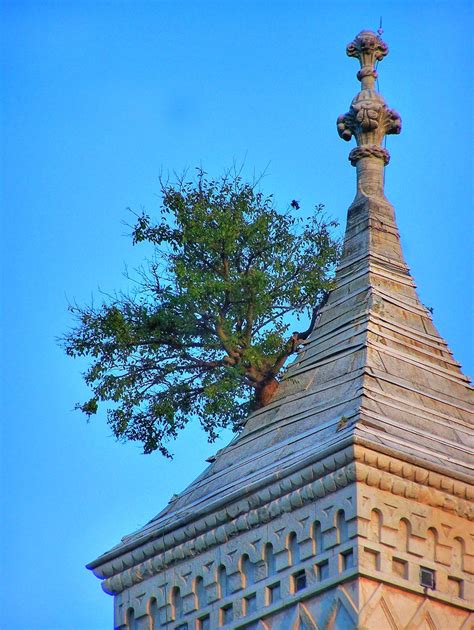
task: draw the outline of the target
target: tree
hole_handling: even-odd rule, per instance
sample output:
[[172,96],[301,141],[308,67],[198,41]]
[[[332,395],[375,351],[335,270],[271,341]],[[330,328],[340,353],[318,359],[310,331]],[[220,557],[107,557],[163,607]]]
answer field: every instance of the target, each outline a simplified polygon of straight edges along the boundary
[[[320,205],[308,220],[275,210],[272,196],[265,196],[255,185],[228,174],[219,179],[210,179],[199,169],[195,181],[161,182],[162,201],[160,219],[155,223],[147,213],[137,215],[132,234],[134,244],[145,242],[153,245],[154,255],[139,272],[134,290],[105,297],[100,306],[70,306],[77,324],[61,339],[67,354],[74,357],[88,357],[91,362],[83,377],[93,393],[92,398],[77,407],[90,416],[96,413],[100,402],[108,402],[108,421],[116,438],[141,442],[146,454],[158,449],[166,456],[171,456],[166,444],[193,417],[198,418],[211,440],[216,437],[219,429],[227,426],[238,427],[250,411],[269,403],[278,388],[280,374],[288,358],[297,351],[310,332],[317,313],[317,305],[331,288],[333,271],[339,253],[339,243],[330,235],[335,222],[326,220]],[[312,322],[307,331],[289,333],[289,315],[299,316],[312,312]]]

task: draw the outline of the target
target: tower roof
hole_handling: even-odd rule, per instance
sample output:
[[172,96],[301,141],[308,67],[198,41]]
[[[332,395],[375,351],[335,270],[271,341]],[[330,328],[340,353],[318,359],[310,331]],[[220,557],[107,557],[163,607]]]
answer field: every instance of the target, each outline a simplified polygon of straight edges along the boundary
[[357,189],[355,199],[349,207],[342,259],[337,270],[335,287],[320,310],[315,326],[302,351],[284,375],[276,397],[270,404],[250,415],[241,433],[219,452],[206,470],[162,511],[140,530],[124,538],[119,545],[90,564],[89,568],[96,569],[124,552],[207,515],[243,496],[251,496],[255,490],[353,444],[365,444],[382,454],[392,454],[435,471],[440,470],[454,478],[465,479],[472,473],[473,451],[473,390],[432,321],[431,314],[418,297],[413,280],[403,257],[393,208],[384,195],[383,173],[390,156],[383,145],[385,135],[400,133],[401,119],[374,88],[376,65],[388,52],[386,44],[372,32],[363,30],[347,48],[347,54],[359,59],[361,67],[357,75],[362,89],[353,99],[349,111],[337,120],[338,133],[345,140],[356,137],[357,145],[348,156],[357,173]]

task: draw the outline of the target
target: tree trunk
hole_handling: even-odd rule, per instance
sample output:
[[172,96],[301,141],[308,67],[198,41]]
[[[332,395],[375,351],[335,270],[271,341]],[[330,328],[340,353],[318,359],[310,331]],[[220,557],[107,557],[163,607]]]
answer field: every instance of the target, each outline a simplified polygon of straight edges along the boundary
[[270,403],[279,387],[279,382],[273,377],[269,380],[267,380],[260,384],[256,390],[255,397],[255,408],[261,408],[265,406]]

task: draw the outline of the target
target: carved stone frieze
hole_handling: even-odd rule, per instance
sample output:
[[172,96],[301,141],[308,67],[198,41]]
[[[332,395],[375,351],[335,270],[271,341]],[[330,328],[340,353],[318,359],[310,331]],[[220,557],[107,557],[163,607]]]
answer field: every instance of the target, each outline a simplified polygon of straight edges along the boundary
[[[155,573],[147,573],[147,563],[135,569],[135,578],[116,598],[116,628],[128,630],[132,620],[145,630],[172,624],[172,628],[194,627],[196,621],[208,617],[211,628],[223,626],[222,611],[232,609],[232,619],[224,624],[232,630],[264,619],[269,628],[281,629],[289,626],[285,611],[299,602],[307,606],[316,594],[329,592],[331,588],[357,578],[360,586],[367,579],[391,585],[393,597],[399,598],[401,620],[393,628],[406,628],[415,611],[410,612],[409,602],[425,598],[425,604],[466,620],[474,591],[474,550],[463,519],[441,507],[429,507],[419,502],[417,497],[406,497],[395,488],[395,494],[387,487],[378,488],[369,478],[369,484],[362,482],[343,487],[298,507],[289,503],[292,509],[259,526],[240,531],[220,544],[218,554],[212,546]],[[371,629],[386,627],[374,612],[379,608],[364,604],[371,602],[357,587],[352,620],[345,618],[338,627],[354,628],[363,611]],[[436,572],[436,589],[427,593],[419,582],[420,566]],[[395,462],[392,470],[427,483],[430,477],[420,477],[415,468],[404,468],[405,462]],[[377,453],[361,453],[356,468],[375,470],[359,460],[364,456],[377,464]],[[315,606],[313,620],[323,627],[328,627],[320,606]],[[305,575],[303,584],[295,587],[295,576]],[[279,599],[272,599],[269,594],[277,586]],[[303,613],[304,624],[309,623],[310,617]],[[248,603],[256,599],[257,605],[251,608]],[[386,466],[382,455],[380,465]]]
[[262,506],[229,520],[225,523],[185,542],[175,543],[163,552],[163,540],[158,538],[154,543],[150,543],[136,551],[132,551],[122,556],[118,562],[113,562],[100,568],[100,576],[113,575],[103,582],[102,587],[107,593],[116,594],[131,586],[159,573],[177,562],[192,558],[232,539],[233,537],[272,521],[305,505],[334,492],[354,482],[356,477],[354,462],[316,479],[311,483],[268,502],[272,495],[267,491],[263,496]]
[[159,534],[152,540],[95,569],[95,574],[106,579],[102,585],[106,592],[116,594],[131,586],[159,573],[178,562],[193,558],[215,547],[226,543],[234,537],[270,522],[303,506],[319,500],[356,481],[432,507],[440,508],[469,520],[474,520],[474,488],[465,483],[371,450],[359,445],[355,445],[317,462],[298,473],[283,479],[253,495],[251,500],[246,499],[166,535]]
[[425,486],[442,491],[451,496],[470,502],[474,502],[474,486],[470,483],[434,471],[422,466],[374,450],[361,445],[355,445],[354,450],[354,459],[358,462],[366,464],[372,468],[382,471],[389,472],[399,477],[410,481],[414,481]]
[[413,499],[423,504],[433,507],[439,507],[456,514],[471,521],[474,521],[474,503],[454,497],[442,491],[411,480],[403,479],[391,473],[359,463],[356,467],[356,471],[357,481],[406,498]]
[[366,145],[354,148],[350,153],[348,159],[354,167],[358,161],[362,158],[369,157],[375,157],[382,160],[386,166],[390,160],[390,155],[388,151],[384,148],[378,145],[372,144],[368,144]]

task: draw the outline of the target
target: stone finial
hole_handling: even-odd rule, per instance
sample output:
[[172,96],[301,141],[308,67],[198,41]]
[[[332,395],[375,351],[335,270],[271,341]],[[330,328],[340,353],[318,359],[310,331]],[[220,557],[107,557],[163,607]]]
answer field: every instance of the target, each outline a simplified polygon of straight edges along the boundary
[[388,108],[383,98],[374,88],[374,84],[377,74],[375,67],[376,61],[380,61],[388,52],[388,47],[376,34],[370,31],[362,31],[347,47],[346,51],[348,56],[359,58],[361,66],[357,76],[361,83],[361,91],[354,97],[349,112],[337,118],[337,129],[341,138],[348,141],[355,135],[358,146],[350,152],[349,159],[354,167],[361,158],[371,158],[378,161],[382,164],[388,164],[390,157],[388,151],[381,146],[385,135],[401,133],[401,119],[397,112]]
[[348,56],[358,58],[360,62],[361,68],[357,74],[357,77],[362,84],[362,89],[369,89],[373,87],[377,74],[375,67],[375,62],[383,59],[388,53],[388,47],[376,34],[371,31],[363,31],[356,36],[353,42],[347,45],[346,50]]

